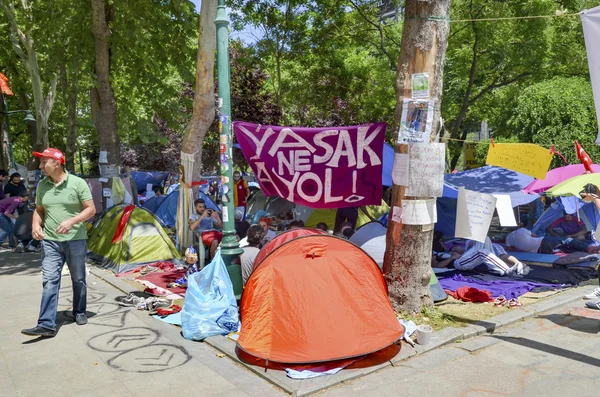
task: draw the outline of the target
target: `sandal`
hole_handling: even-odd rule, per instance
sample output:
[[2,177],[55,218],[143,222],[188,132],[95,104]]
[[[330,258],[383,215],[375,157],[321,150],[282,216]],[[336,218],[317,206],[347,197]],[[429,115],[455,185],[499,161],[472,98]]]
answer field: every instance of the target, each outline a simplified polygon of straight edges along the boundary
[[513,298],[508,301],[508,306],[511,308],[522,306],[524,305],[520,302],[519,302],[517,298]]
[[155,313],[162,317],[166,317],[166,316],[180,312],[182,310],[181,306],[177,305],[172,305],[171,307],[167,308],[158,308]]
[[500,295],[493,302],[495,306],[502,307],[506,305],[507,304],[507,300],[505,296],[501,295]]

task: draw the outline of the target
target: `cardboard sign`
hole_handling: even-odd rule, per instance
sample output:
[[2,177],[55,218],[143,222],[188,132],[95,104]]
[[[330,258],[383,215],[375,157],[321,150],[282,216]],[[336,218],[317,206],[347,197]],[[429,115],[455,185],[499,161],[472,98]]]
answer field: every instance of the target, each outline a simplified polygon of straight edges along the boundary
[[234,129],[238,142],[245,157],[248,161],[265,196],[277,195],[291,202],[314,208],[336,208],[380,204],[382,195],[382,166],[383,146],[386,124],[381,123],[353,126],[317,128],[265,126],[243,122],[234,122]]
[[430,200],[402,200],[402,223],[409,225],[429,225],[437,222],[437,215],[436,202],[435,198]]
[[467,190],[462,187],[458,191],[457,209],[455,229],[455,236],[478,241],[484,243],[489,229],[496,204],[497,199],[491,195]]
[[486,164],[502,167],[528,175],[540,179],[545,179],[547,173],[553,156],[550,150],[534,144],[526,143],[497,143],[490,144],[486,160]]
[[516,227],[517,225],[511,200],[510,196],[506,195],[498,195],[494,194],[493,196],[497,199],[496,208],[501,226],[506,227]]
[[392,179],[394,184],[400,186],[408,186],[409,182],[409,154],[401,153],[395,153],[393,166],[392,173]]
[[445,162],[445,143],[436,143],[424,144],[411,144],[409,148],[409,154],[410,158],[409,183],[405,193],[406,196],[423,197],[441,197],[443,193]]

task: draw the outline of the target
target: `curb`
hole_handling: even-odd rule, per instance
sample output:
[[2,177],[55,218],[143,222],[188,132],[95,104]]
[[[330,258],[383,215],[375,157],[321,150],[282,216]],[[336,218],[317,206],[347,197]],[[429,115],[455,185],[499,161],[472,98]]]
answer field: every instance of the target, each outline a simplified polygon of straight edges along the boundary
[[[447,327],[432,334],[432,342],[427,346],[416,345],[412,350],[406,342],[402,342],[402,347],[399,354],[390,360],[372,368],[365,368],[352,373],[341,371],[343,372],[333,377],[319,378],[296,381],[286,378],[272,376],[271,373],[244,363],[238,358],[231,346],[219,337],[211,337],[204,340],[206,344],[228,356],[233,361],[286,393],[297,397],[311,395],[351,381],[389,367],[401,366],[404,361],[444,346],[485,334],[492,334],[503,328],[516,323],[581,299],[589,288],[590,292],[595,286],[576,287],[547,298],[540,302],[529,305],[525,307],[517,308],[485,320],[478,321],[462,328]],[[126,282],[116,277],[113,273],[97,267],[91,267],[89,273],[127,295],[134,288]]]

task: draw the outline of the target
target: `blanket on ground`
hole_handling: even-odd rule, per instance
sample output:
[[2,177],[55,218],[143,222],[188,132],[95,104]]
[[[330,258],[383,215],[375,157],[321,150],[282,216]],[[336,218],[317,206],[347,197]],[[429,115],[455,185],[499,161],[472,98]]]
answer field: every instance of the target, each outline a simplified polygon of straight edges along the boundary
[[482,280],[461,274],[454,274],[448,278],[445,273],[443,278],[438,275],[440,285],[446,290],[453,292],[461,290],[461,288],[469,287],[490,292],[492,299],[502,295],[508,299],[513,298],[517,298],[526,293],[534,289],[539,290],[543,288],[548,289],[558,289],[564,286],[560,284],[549,284],[536,282],[515,280],[504,278],[497,280]]

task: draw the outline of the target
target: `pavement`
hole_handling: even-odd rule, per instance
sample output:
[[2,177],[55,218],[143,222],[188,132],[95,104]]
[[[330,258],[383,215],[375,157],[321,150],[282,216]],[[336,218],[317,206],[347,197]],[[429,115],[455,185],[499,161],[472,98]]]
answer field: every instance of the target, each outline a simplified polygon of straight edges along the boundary
[[0,396],[105,396],[189,395],[191,391],[202,396],[272,396],[317,394],[327,396],[384,396],[411,395],[484,396],[491,395],[532,396],[596,395],[600,362],[600,311],[585,309],[581,297],[595,286],[578,288],[464,328],[450,328],[435,332],[432,344],[427,347],[402,345],[400,353],[372,367],[342,371],[338,374],[306,381],[293,381],[280,371],[268,371],[239,362],[227,338],[213,337],[205,343],[184,340],[178,328],[151,318],[146,312],[118,306],[114,299],[132,288],[106,271],[92,268],[88,278],[88,325],[75,325],[70,314],[71,292],[69,276],[63,277],[59,307],[60,330],[55,338],[37,339],[20,334],[20,329],[35,326],[41,293],[40,254],[30,253],[22,254],[0,251],[0,299],[6,304],[0,325]]

